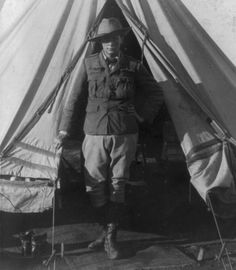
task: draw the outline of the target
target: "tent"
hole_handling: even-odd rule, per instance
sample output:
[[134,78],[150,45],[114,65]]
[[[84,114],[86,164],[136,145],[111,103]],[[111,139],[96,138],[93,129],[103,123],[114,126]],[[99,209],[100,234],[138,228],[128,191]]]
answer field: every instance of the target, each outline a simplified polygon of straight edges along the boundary
[[236,134],[235,116],[236,110],[236,54],[234,49],[235,39],[235,17],[236,5],[233,1],[157,0],[73,0],[69,1],[59,0],[6,0],[1,2],[0,27],[0,117],[1,121],[0,138],[0,210],[10,212],[40,212],[51,207],[58,175],[58,170],[61,153],[56,151],[53,141],[57,134],[64,106],[72,90],[82,84],[81,71],[84,57],[92,52],[92,46],[85,40],[93,35],[100,20],[107,12],[109,15],[108,5],[115,1],[126,20],[142,49],[152,74],[163,88],[166,105],[175,127],[184,153],[192,184],[205,201],[211,196],[215,204],[215,212],[222,216],[231,216],[235,214],[236,191],[235,186],[235,156]]

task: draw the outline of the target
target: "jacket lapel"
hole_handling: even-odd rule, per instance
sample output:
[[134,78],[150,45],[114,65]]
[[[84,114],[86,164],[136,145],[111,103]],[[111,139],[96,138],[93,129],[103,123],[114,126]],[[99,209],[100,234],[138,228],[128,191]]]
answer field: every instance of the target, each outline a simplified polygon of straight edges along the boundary
[[103,54],[104,53],[100,52],[99,57],[99,61],[101,66],[104,67],[107,75],[112,74],[121,68],[127,68],[127,60],[122,52],[121,51],[119,59],[118,61],[112,70],[111,72],[103,56]]
[[109,73],[111,74],[115,72],[121,68],[123,68],[127,67],[127,62],[126,58],[125,58],[123,53],[121,52],[120,51],[120,56],[118,61],[111,72]]
[[105,71],[106,75],[109,75],[109,69],[107,64],[103,56],[102,50],[99,55],[99,57],[100,65],[105,68]]

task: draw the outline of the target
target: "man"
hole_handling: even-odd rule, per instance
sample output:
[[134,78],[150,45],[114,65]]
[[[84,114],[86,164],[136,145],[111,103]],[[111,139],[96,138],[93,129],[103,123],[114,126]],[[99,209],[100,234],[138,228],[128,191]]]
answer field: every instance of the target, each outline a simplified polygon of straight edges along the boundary
[[[85,59],[85,68],[88,84],[88,88],[82,90],[88,93],[85,121],[84,126],[85,136],[82,147],[85,163],[84,162],[85,174],[86,190],[89,194],[93,205],[96,209],[99,223],[103,226],[103,231],[100,237],[89,245],[90,250],[104,245],[106,253],[110,259],[116,259],[120,257],[120,252],[117,247],[116,240],[117,227],[124,208],[125,196],[125,184],[129,177],[129,167],[135,156],[138,137],[138,123],[152,122],[159,110],[163,101],[163,97],[162,92],[156,82],[148,73],[142,64],[136,60],[122,53],[121,48],[123,37],[129,29],[122,27],[117,18],[104,18],[99,25],[96,36],[88,41],[93,41],[100,42],[102,46],[102,52],[90,56]],[[60,147],[67,136],[67,130],[76,101],[75,97],[79,98],[82,89],[77,89],[78,93],[73,93],[64,109],[64,117],[61,124],[59,135],[57,139],[57,146]]]

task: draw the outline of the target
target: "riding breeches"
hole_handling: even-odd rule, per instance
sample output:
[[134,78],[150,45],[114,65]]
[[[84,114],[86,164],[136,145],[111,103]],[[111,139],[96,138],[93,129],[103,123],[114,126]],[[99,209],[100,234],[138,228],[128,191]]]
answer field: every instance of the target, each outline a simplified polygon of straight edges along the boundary
[[90,196],[92,204],[96,207],[106,204],[109,200],[113,202],[123,203],[125,199],[125,184],[129,177],[129,171],[131,163],[134,160],[137,146],[138,134],[130,134],[126,135],[86,135],[82,147],[83,153],[85,160],[85,178],[86,190]]

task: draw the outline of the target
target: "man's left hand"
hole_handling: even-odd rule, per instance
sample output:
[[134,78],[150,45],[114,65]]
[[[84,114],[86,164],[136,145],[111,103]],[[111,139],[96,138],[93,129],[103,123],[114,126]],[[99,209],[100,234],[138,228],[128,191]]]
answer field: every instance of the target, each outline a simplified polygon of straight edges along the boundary
[[129,114],[133,114],[139,123],[145,122],[144,121],[144,119],[137,113],[133,104],[129,104],[127,108],[127,110]]

